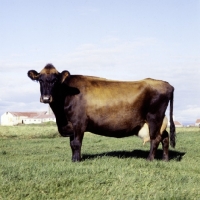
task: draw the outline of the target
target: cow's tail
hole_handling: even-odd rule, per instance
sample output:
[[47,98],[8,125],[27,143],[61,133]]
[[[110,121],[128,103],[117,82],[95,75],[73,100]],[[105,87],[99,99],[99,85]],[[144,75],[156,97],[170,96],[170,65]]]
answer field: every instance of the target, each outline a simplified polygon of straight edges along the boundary
[[173,119],[173,105],[174,91],[172,91],[170,101],[170,114],[169,112],[170,116],[169,115],[170,119],[170,143],[171,147],[175,148],[176,143],[176,139],[175,126]]

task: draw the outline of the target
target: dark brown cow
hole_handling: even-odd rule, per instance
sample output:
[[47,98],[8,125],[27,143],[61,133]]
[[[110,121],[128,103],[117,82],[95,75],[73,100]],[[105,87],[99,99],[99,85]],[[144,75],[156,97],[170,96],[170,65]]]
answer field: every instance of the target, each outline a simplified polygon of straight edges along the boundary
[[161,135],[160,132],[161,127],[169,101],[170,103],[170,143],[172,147],[175,147],[175,126],[172,118],[173,112],[173,94],[174,88],[168,83],[164,81],[151,79],[150,78],[139,81],[127,82],[123,82],[110,80],[94,77],[78,75],[70,75],[69,71],[58,72],[52,64],[47,64],[40,73],[33,70],[28,71],[28,75],[32,80],[36,80],[40,82],[40,86],[41,96],[40,101],[43,103],[49,103],[55,115],[59,133],[65,137],[70,137],[70,144],[72,151],[72,161],[81,161],[81,149],[83,136],[86,131],[105,136],[121,138],[138,134],[139,131],[144,124],[147,123],[149,128],[150,141],[150,152],[147,160],[153,160],[160,141],[163,147],[163,159],[168,161],[169,137],[166,131]]

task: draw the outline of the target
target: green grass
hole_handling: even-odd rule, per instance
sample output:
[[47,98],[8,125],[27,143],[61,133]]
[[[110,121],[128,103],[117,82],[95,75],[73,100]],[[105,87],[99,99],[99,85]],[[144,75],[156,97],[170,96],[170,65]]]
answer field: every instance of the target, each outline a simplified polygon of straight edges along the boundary
[[58,134],[58,133],[56,124],[53,122],[46,122],[48,123],[37,124],[27,125],[9,126],[0,126],[0,138],[16,138],[25,139],[42,138],[52,138],[60,136]]
[[149,142],[143,147],[142,140],[136,137],[132,137],[120,139],[110,138],[95,135],[90,133],[86,133],[83,142],[82,153],[83,161],[79,163],[71,163],[71,151],[68,138],[57,137],[57,129],[55,125],[50,124],[48,125],[37,125],[6,127],[0,127],[0,199],[36,199],[75,199],[79,200],[86,199],[98,200],[107,199],[111,200],[148,199],[186,199],[200,199],[200,192],[199,188],[200,178],[200,149],[199,145],[200,137],[200,129],[196,128],[181,128],[177,129],[177,144],[176,149],[170,149],[170,162],[164,162],[160,160],[162,155],[161,147],[159,147],[156,158],[153,162],[145,161],[149,151]]

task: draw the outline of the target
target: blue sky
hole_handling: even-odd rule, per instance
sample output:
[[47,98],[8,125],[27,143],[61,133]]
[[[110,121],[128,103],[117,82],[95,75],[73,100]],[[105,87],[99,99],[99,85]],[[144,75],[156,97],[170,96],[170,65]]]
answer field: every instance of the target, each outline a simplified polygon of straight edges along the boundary
[[39,71],[48,63],[52,63],[59,71],[68,70],[72,74],[81,74],[99,76],[112,79],[123,80],[138,80],[149,77],[167,81],[175,87],[174,112],[175,119],[181,122],[189,121],[194,123],[197,118],[200,118],[200,89],[199,85],[200,69],[200,0],[187,1],[185,0],[150,0],[146,1],[134,0],[66,0],[6,0],[8,1],[0,0],[0,89],[1,93],[0,98],[0,115],[7,111],[34,111],[47,110],[47,105],[39,103],[39,84],[30,80],[27,76],[27,70],[34,69]]

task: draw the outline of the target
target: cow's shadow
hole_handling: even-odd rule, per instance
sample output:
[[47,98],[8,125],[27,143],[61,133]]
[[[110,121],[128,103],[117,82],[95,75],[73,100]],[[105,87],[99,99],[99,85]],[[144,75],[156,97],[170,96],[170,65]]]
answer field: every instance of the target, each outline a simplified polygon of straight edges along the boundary
[[[111,157],[116,157],[121,159],[128,158],[141,158],[146,159],[148,157],[149,153],[149,151],[141,150],[136,150],[138,149],[131,151],[116,151],[106,152],[95,154],[83,154],[82,156],[82,160],[94,159],[98,157],[108,156]],[[185,154],[185,152],[181,152],[170,150],[169,153],[169,160],[181,161],[183,157]],[[155,159],[158,160],[162,160],[162,155],[163,151],[160,149],[158,149],[156,153]]]

